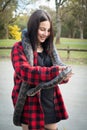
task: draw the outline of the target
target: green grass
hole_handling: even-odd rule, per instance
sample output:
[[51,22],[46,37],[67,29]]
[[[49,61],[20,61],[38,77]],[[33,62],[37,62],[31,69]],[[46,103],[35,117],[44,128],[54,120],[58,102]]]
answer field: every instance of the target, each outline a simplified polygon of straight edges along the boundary
[[61,44],[57,45],[57,48],[68,48],[66,47],[74,48],[87,49],[87,39],[81,40],[82,39],[77,39],[65,38],[61,38],[60,41]]
[[[58,51],[61,58],[65,63],[72,64],[87,64],[87,52],[79,52],[71,51],[70,53],[70,57],[71,58],[67,59],[67,52],[65,51]],[[83,49],[87,49],[87,39],[82,40],[80,39],[75,39],[65,38],[61,38],[60,40],[61,44],[57,44],[56,47],[59,48],[65,48],[69,47],[70,48]],[[16,40],[8,39],[3,39],[5,40],[0,40],[0,46],[11,46],[12,47],[15,42],[16,42]],[[10,55],[11,50],[2,49],[4,50],[0,50],[0,57],[9,57]]]
[[83,44],[87,43],[87,39],[79,39],[67,38],[61,38],[60,41],[61,43],[68,44],[74,44],[72,43],[76,44],[74,43],[79,44]]
[[[87,64],[87,52],[83,52],[71,51],[70,53],[70,57],[71,58],[67,59],[67,52],[65,51],[58,51],[61,58],[65,63],[72,64]],[[57,44],[56,47],[59,48],[67,48],[70,47],[68,48],[81,49],[87,49],[87,39],[81,40],[82,39],[77,39],[65,38],[61,38],[60,41],[61,44]]]
[[[0,42],[0,47],[5,47],[3,46],[8,47],[12,47],[13,45],[17,40],[9,39],[1,39]],[[0,52],[0,57],[7,57],[5,58],[10,57],[11,50],[9,49],[1,49]]]
[[14,46],[12,45],[18,40],[8,39],[1,39],[0,42],[0,46],[8,46],[6,47],[10,46]]

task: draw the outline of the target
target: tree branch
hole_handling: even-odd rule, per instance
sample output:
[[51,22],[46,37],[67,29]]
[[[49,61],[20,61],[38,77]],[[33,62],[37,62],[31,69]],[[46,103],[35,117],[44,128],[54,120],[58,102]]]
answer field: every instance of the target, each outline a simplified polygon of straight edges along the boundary
[[12,0],[9,0],[6,2],[5,3],[1,10],[0,11],[1,12],[3,12],[7,6],[11,1]]
[[60,4],[60,5],[64,5],[62,4],[68,0],[63,0]]

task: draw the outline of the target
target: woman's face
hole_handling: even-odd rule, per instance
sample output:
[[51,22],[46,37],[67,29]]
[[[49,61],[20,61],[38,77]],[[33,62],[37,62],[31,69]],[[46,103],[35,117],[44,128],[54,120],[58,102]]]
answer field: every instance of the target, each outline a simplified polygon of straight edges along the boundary
[[38,42],[41,43],[42,43],[49,37],[50,33],[50,22],[48,21],[43,21],[42,23],[41,21],[38,29],[38,36],[37,34]]

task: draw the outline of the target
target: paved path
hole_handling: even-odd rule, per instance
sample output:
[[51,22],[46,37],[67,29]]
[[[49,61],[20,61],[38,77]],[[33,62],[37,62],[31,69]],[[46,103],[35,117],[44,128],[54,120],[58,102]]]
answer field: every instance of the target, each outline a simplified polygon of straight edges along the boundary
[[[65,121],[58,122],[59,130],[87,130],[87,95],[87,66],[72,66],[74,74],[69,83],[65,85],[60,85],[61,90],[65,103],[67,109],[69,113],[69,119]],[[2,59],[4,60],[0,60],[0,130],[21,130],[21,127],[17,127],[13,125],[12,119],[13,111],[13,107],[11,99],[11,93],[13,86],[13,78],[12,73],[13,75],[13,69],[10,60],[6,60]]]

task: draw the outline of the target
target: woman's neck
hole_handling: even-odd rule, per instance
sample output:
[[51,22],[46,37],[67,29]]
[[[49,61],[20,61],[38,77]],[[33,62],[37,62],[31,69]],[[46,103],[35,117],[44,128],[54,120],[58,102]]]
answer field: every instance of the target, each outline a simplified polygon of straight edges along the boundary
[[37,52],[43,52],[43,48],[41,44],[38,44],[37,48]]

